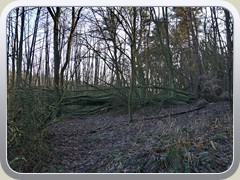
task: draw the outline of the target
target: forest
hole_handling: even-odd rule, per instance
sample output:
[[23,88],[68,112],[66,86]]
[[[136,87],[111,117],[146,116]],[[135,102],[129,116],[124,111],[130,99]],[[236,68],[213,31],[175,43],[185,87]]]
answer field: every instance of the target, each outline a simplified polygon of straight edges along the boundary
[[7,157],[9,166],[17,172],[38,173],[217,173],[226,171],[231,165],[233,158],[233,40],[233,17],[229,11],[221,7],[17,7],[10,12],[6,22],[7,28]]

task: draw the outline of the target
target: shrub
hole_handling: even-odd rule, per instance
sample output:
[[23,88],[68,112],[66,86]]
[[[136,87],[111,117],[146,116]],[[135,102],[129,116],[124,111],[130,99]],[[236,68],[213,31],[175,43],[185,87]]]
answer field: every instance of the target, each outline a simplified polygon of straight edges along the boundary
[[53,156],[49,148],[49,145],[44,138],[47,132],[48,124],[51,120],[51,115],[52,109],[51,102],[53,101],[52,94],[48,93],[45,91],[35,88],[17,88],[19,89],[8,90],[8,107],[7,130],[7,156],[10,167],[14,170],[18,172],[39,172],[44,165],[48,160],[50,156]]

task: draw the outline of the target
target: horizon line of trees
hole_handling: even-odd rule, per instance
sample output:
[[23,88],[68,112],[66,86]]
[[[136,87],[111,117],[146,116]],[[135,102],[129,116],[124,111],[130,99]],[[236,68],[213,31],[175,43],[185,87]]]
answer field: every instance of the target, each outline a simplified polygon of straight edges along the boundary
[[[224,90],[228,90],[232,94],[233,35],[233,19],[229,11],[220,7],[20,7],[11,11],[7,20],[7,54],[8,84],[10,88],[25,86],[33,87],[38,86],[54,87],[58,102],[62,92],[66,90],[78,90],[91,87],[113,87],[120,92],[122,88],[128,87],[128,104],[131,108],[132,101],[137,98],[144,101],[152,94],[159,93],[172,97],[178,89],[200,97],[201,90],[200,85],[202,79],[207,76],[218,79],[218,85]],[[163,93],[160,88],[166,88]]]

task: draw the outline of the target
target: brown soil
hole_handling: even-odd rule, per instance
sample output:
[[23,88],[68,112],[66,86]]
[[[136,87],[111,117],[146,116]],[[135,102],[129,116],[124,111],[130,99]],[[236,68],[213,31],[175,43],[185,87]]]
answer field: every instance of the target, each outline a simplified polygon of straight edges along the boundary
[[146,107],[135,111],[133,123],[128,123],[128,116],[125,110],[117,111],[112,111],[101,114],[81,117],[62,121],[51,126],[46,138],[51,142],[52,151],[59,155],[56,159],[53,159],[49,165],[42,170],[46,172],[75,173],[160,173],[173,172],[210,173],[226,171],[230,166],[232,162],[233,142],[232,135],[233,129],[232,114],[230,110],[228,102],[215,102],[199,108],[196,103],[184,105],[154,106]]

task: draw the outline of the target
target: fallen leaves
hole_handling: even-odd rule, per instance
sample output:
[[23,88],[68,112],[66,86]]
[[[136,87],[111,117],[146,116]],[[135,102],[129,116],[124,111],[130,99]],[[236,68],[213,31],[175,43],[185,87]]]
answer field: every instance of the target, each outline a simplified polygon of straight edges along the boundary
[[[136,112],[134,115],[135,121],[129,125],[127,115],[128,114],[111,112],[91,116],[87,116],[76,119],[71,119],[52,125],[48,134],[51,134],[50,140],[53,142],[53,150],[62,154],[61,159],[62,164],[49,164],[49,167],[56,167],[53,172],[78,173],[114,173],[118,172],[123,173],[127,173],[136,172],[140,173],[145,172],[149,173],[154,172],[197,172],[201,173],[218,172],[223,172],[229,167],[232,161],[232,117],[227,106],[228,102],[222,102],[209,105],[204,109],[182,114],[164,119],[152,119],[148,121],[137,121],[145,117],[153,117],[160,114],[158,108],[155,115],[153,112],[149,113],[145,110],[143,114]],[[189,106],[182,105],[180,106],[175,106],[164,109],[165,113],[178,111],[181,112]]]

